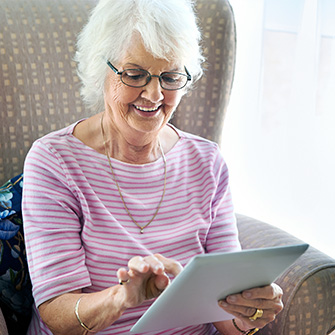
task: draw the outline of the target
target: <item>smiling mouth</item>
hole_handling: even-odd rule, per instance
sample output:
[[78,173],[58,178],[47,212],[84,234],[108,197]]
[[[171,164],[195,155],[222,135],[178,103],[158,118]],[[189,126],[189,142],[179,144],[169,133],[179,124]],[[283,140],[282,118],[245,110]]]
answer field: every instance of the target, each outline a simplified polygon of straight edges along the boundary
[[140,111],[145,112],[156,112],[161,106],[161,105],[157,107],[151,108],[142,107],[134,105],[133,106]]

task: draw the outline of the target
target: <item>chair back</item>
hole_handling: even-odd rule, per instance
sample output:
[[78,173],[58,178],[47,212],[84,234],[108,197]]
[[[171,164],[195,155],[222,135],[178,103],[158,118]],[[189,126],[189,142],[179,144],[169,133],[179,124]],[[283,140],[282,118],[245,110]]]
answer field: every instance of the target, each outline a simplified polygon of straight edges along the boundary
[[[0,169],[0,184],[22,172],[24,159],[34,140],[50,132],[61,128],[93,114],[83,106],[79,92],[80,84],[76,71],[76,64],[73,60],[75,52],[76,36],[87,20],[90,10],[97,0],[14,0],[0,0]],[[232,10],[227,0],[198,0],[196,6],[204,39],[203,43],[205,55],[207,59],[205,74],[193,90],[184,97],[172,121],[178,128],[220,142],[222,127],[231,89],[235,60],[235,28]]]

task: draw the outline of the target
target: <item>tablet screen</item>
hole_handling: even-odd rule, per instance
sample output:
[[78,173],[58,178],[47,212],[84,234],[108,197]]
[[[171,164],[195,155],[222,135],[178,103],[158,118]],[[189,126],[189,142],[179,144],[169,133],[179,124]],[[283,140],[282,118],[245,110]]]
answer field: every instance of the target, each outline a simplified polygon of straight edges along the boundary
[[294,245],[257,249],[251,249],[228,253],[198,255],[191,259],[184,269],[155,301],[132,328],[131,333],[141,333],[161,330],[232,319],[233,317],[218,306],[218,301],[230,294],[237,293],[250,288],[268,285],[275,281],[296,259],[306,251],[308,244]]

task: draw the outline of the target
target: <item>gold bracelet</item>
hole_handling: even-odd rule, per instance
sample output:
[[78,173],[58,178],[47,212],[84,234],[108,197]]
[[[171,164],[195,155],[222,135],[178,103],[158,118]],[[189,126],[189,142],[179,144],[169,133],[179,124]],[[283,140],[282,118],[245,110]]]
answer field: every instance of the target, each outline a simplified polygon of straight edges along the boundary
[[234,326],[241,334],[248,335],[252,335],[259,331],[259,329],[257,328],[252,329],[248,331],[244,331],[239,328],[236,323],[235,319],[232,319],[232,322]]
[[86,331],[90,332],[94,332],[94,331],[90,329],[81,321],[78,310],[79,309],[79,305],[80,301],[81,300],[83,296],[81,296],[76,303],[75,308],[75,314],[79,323],[80,323],[81,327],[85,329]]

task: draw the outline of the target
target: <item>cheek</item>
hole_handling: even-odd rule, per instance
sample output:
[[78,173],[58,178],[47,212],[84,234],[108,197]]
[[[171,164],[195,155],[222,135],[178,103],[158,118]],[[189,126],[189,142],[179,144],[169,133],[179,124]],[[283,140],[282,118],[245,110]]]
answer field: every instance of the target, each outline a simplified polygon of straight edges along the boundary
[[180,102],[183,95],[183,93],[181,92],[170,92],[165,95],[165,104],[170,107],[174,109],[178,106]]
[[105,90],[105,101],[110,105],[118,106],[120,108],[124,105],[128,104],[136,99],[137,95],[137,93],[131,90],[127,90],[125,86],[119,80],[117,81],[110,80],[106,85]]

